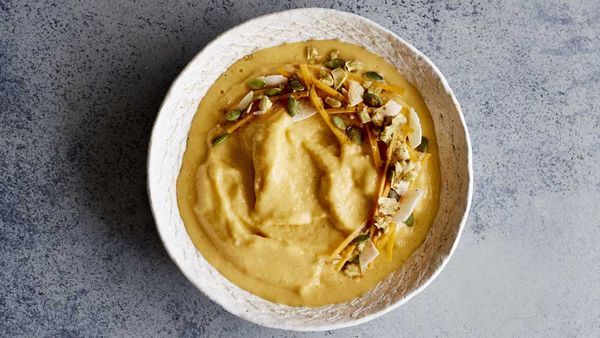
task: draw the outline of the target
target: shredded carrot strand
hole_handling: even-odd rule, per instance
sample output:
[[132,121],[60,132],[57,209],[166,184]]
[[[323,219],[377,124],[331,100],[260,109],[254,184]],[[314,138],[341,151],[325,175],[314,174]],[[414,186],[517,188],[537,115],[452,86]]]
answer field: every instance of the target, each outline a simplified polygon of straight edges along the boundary
[[310,91],[310,99],[314,107],[324,120],[330,129],[338,139],[341,144],[347,144],[347,138],[337,127],[333,125],[329,116],[323,107],[322,101],[316,93],[313,87]]
[[328,114],[350,114],[355,113],[357,112],[355,107],[343,107],[339,108],[331,108],[325,109]]
[[322,91],[329,96],[331,96],[343,102],[347,101],[344,95],[343,95],[331,87],[328,86],[318,80],[314,80],[313,83],[315,87]]
[[308,67],[306,64],[302,64],[301,66],[300,64],[300,75],[303,81],[307,87],[307,89],[310,89],[312,86],[312,77],[309,72]]
[[342,257],[335,267],[336,271],[340,271],[348,260],[349,260],[356,246],[356,244],[352,244],[346,248],[342,256]]
[[395,242],[396,232],[396,227],[395,223],[391,223],[389,230],[389,235],[387,239],[386,247],[387,259],[389,261],[391,261],[393,257],[393,250]]
[[336,256],[347,246],[360,234],[363,229],[363,227],[359,227],[352,233],[343,240],[330,255],[332,258]]
[[273,101],[277,101],[282,99],[286,99],[291,96],[295,98],[296,99],[309,96],[307,91],[302,91],[300,92],[290,93],[282,94],[270,97],[270,100]]
[[374,166],[377,168],[381,167],[382,163],[382,162],[377,141],[369,125],[366,126],[366,127],[372,155],[374,163]]
[[233,132],[252,120],[253,119],[257,117],[257,115],[250,114],[248,115],[231,126],[226,130],[228,134],[232,134]]

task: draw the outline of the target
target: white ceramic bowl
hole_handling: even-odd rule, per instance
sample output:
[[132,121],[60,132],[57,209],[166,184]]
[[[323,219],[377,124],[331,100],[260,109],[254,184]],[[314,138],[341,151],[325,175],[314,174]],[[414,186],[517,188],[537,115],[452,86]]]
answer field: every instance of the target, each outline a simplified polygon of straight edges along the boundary
[[[403,304],[422,290],[437,276],[447,262],[456,246],[469,209],[472,191],[472,172],[470,143],[460,107],[444,77],[427,57],[393,33],[373,22],[357,15],[333,10],[309,8],[292,10],[268,15],[248,21],[222,34],[209,44],[190,62],[173,83],[160,109],[150,141],[148,164],[148,186],[151,206],[160,236],[170,256],[190,282],[212,300],[228,311],[244,319],[264,326],[295,330],[327,330],[359,324],[380,316]],[[294,307],[272,303],[245,291],[231,283],[213,268],[195,248],[187,234],[178,210],[176,194],[176,181],[180,168],[190,125],[198,104],[211,85],[232,63],[255,50],[288,42],[302,41],[310,39],[336,39],[364,46],[392,63],[421,93],[432,115],[438,140],[441,169],[441,191],[439,211],[424,243],[399,270],[389,276],[368,293],[349,302],[315,308]]]

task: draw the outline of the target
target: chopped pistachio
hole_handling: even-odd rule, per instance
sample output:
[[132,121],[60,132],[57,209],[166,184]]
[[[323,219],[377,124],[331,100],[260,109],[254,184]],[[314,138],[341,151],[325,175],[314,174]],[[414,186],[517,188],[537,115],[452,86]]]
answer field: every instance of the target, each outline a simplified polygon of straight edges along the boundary
[[369,93],[380,95],[382,93],[382,89],[380,87],[373,85],[371,85],[367,90],[368,94]]
[[428,143],[428,139],[424,137],[422,137],[421,142],[421,144],[415,149],[420,152],[425,153],[428,151],[429,144]]
[[371,81],[365,80],[367,81],[364,81],[362,85],[363,85],[364,88],[368,89],[372,86],[373,82]]
[[339,89],[346,80],[347,78],[347,73],[341,68],[339,67],[332,70],[332,76],[334,80],[334,87],[335,89]]
[[[387,144],[389,144],[392,139],[393,134],[395,130],[392,124],[387,126],[385,126],[379,138],[382,141]],[[378,113],[374,114],[376,115],[380,114]]]
[[256,78],[248,80],[246,84],[251,89],[256,90],[264,88],[266,85],[266,81],[261,77],[257,78]]
[[358,116],[363,124],[367,123],[371,121],[371,117],[369,115],[366,107],[362,107],[364,108],[362,110],[358,112]]
[[228,121],[236,121],[241,115],[241,111],[239,110],[231,110],[233,111],[229,111],[225,116],[225,120]]
[[312,46],[308,46],[307,49],[307,61],[312,64],[317,63],[319,58],[319,54],[317,49],[316,48]]
[[325,100],[326,104],[333,108],[337,108],[341,107],[341,103],[340,101],[330,97],[326,97]]
[[326,85],[332,87],[333,87],[334,83],[334,79],[330,73],[326,73],[323,77],[320,78],[320,81]]
[[212,140],[212,146],[215,146],[224,142],[229,136],[229,135],[227,132],[216,137]]
[[378,94],[367,92],[364,97],[364,101],[368,106],[373,107],[378,107],[382,105],[382,101],[381,97]]
[[332,69],[334,69],[340,67],[344,65],[344,61],[342,59],[336,58],[328,61],[324,64],[327,68]]
[[359,127],[355,126],[350,126],[346,128],[346,132],[348,136],[354,143],[359,144],[359,145],[363,143],[362,133]]
[[378,213],[382,214],[383,215],[391,215],[395,213],[397,211],[398,207],[398,201],[393,198],[384,197],[380,197],[378,200]]
[[411,214],[404,222],[406,226],[411,227],[414,225],[414,214]]
[[378,73],[374,71],[369,71],[364,74],[364,75],[368,80],[380,82],[384,80],[383,76]]
[[333,116],[332,119],[333,123],[337,128],[341,130],[345,130],[346,128],[345,122],[344,121],[341,117],[337,116]]
[[355,72],[361,70],[363,66],[362,62],[359,60],[353,60],[351,61],[346,61],[344,66],[345,66],[346,71],[351,72]]
[[294,92],[299,91],[303,91],[305,88],[303,84],[296,78],[295,79],[294,77],[289,79],[289,84],[292,89]]
[[330,52],[330,58],[331,60],[336,59],[338,59],[341,52],[340,51],[340,50],[335,49]]
[[294,116],[298,114],[299,110],[299,102],[294,97],[290,96],[288,98],[287,107],[287,111],[289,115],[293,117]]
[[282,93],[283,89],[278,87],[273,87],[275,88],[270,88],[265,91],[265,95],[269,96],[273,96],[278,95]]
[[373,124],[374,125],[378,127],[379,133],[378,135],[380,135],[383,130],[381,127],[382,127],[384,119],[384,117],[380,112],[376,112],[372,115],[371,116],[371,120]]

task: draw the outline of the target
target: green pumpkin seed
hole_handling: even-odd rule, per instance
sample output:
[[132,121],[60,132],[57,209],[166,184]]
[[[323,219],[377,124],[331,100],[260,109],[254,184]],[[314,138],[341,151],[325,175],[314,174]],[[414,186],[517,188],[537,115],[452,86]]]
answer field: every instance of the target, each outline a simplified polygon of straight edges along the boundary
[[366,78],[370,80],[379,82],[384,81],[384,80],[383,76],[378,73],[374,71],[369,71],[364,74],[364,75]]
[[334,84],[334,80],[331,74],[327,73],[325,76],[321,77],[320,81],[326,85],[330,87],[332,87]]
[[371,119],[365,106],[363,109],[364,110],[359,111],[358,115],[360,119],[363,124],[367,123],[372,120]]
[[241,115],[241,111],[239,110],[231,110],[233,111],[229,111],[225,116],[226,121],[236,121]]
[[287,107],[287,111],[289,115],[293,117],[299,113],[299,102],[294,97],[290,96],[288,98]]
[[217,137],[212,140],[212,146],[215,146],[224,142],[229,136],[229,134],[228,133],[224,133]]
[[264,88],[266,85],[266,83],[264,79],[262,78],[257,78],[249,80],[248,80],[246,84],[251,89],[256,90]]
[[382,105],[382,101],[381,97],[377,94],[373,93],[366,93],[364,97],[364,101],[368,106],[373,107],[378,107]]
[[332,69],[339,68],[337,67],[342,67],[344,64],[344,60],[337,58],[335,58],[328,61],[324,64],[327,68]]
[[388,198],[392,198],[396,200],[397,202],[400,198],[400,196],[394,189],[390,189],[389,193],[388,194]]
[[361,243],[366,241],[370,239],[370,235],[368,234],[360,234],[353,240],[357,243]]
[[355,126],[349,126],[346,130],[346,132],[348,136],[354,143],[359,144],[359,145],[363,143],[362,133],[359,127]]
[[404,222],[406,226],[411,227],[414,225],[414,216],[412,213]]
[[339,129],[341,130],[345,130],[346,128],[346,127],[345,123],[343,119],[337,116],[333,116],[332,120],[334,125]]
[[283,89],[278,87],[273,87],[275,88],[270,88],[265,91],[265,95],[269,96],[273,96],[278,95],[282,93]]
[[326,97],[325,100],[326,104],[333,108],[337,108],[341,107],[341,102],[335,99],[330,97]]
[[303,91],[305,88],[303,84],[296,78],[290,78],[289,80],[289,84],[293,91]]
[[416,150],[420,152],[425,153],[428,151],[428,139],[424,137],[422,137],[421,144],[418,146],[417,146]]

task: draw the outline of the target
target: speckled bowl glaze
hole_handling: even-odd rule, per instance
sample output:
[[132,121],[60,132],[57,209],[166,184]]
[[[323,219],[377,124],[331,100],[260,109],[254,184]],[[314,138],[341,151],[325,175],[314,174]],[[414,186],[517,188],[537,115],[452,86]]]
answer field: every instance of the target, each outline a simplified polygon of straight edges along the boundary
[[[460,107],[447,82],[430,60],[412,46],[391,32],[369,20],[353,14],[333,10],[312,8],[286,11],[257,18],[244,23],[222,34],[202,50],[181,73],[171,87],[160,109],[150,141],[148,164],[148,186],[151,206],[160,236],[170,256],[189,280],[208,297],[233,314],[260,325],[291,330],[326,330],[356,325],[375,318],[396,308],[423,290],[440,272],[448,261],[458,242],[469,208],[472,191],[472,172],[470,143]],[[364,46],[392,63],[421,93],[432,115],[438,140],[442,179],[439,211],[424,243],[398,271],[394,272],[369,292],[349,302],[316,308],[294,307],[272,303],[245,291],[231,283],[212,267],[196,249],[187,234],[178,210],[176,194],[176,181],[180,168],[192,119],[199,103],[213,82],[236,60],[259,49],[290,42],[302,41],[312,39],[336,39]]]

